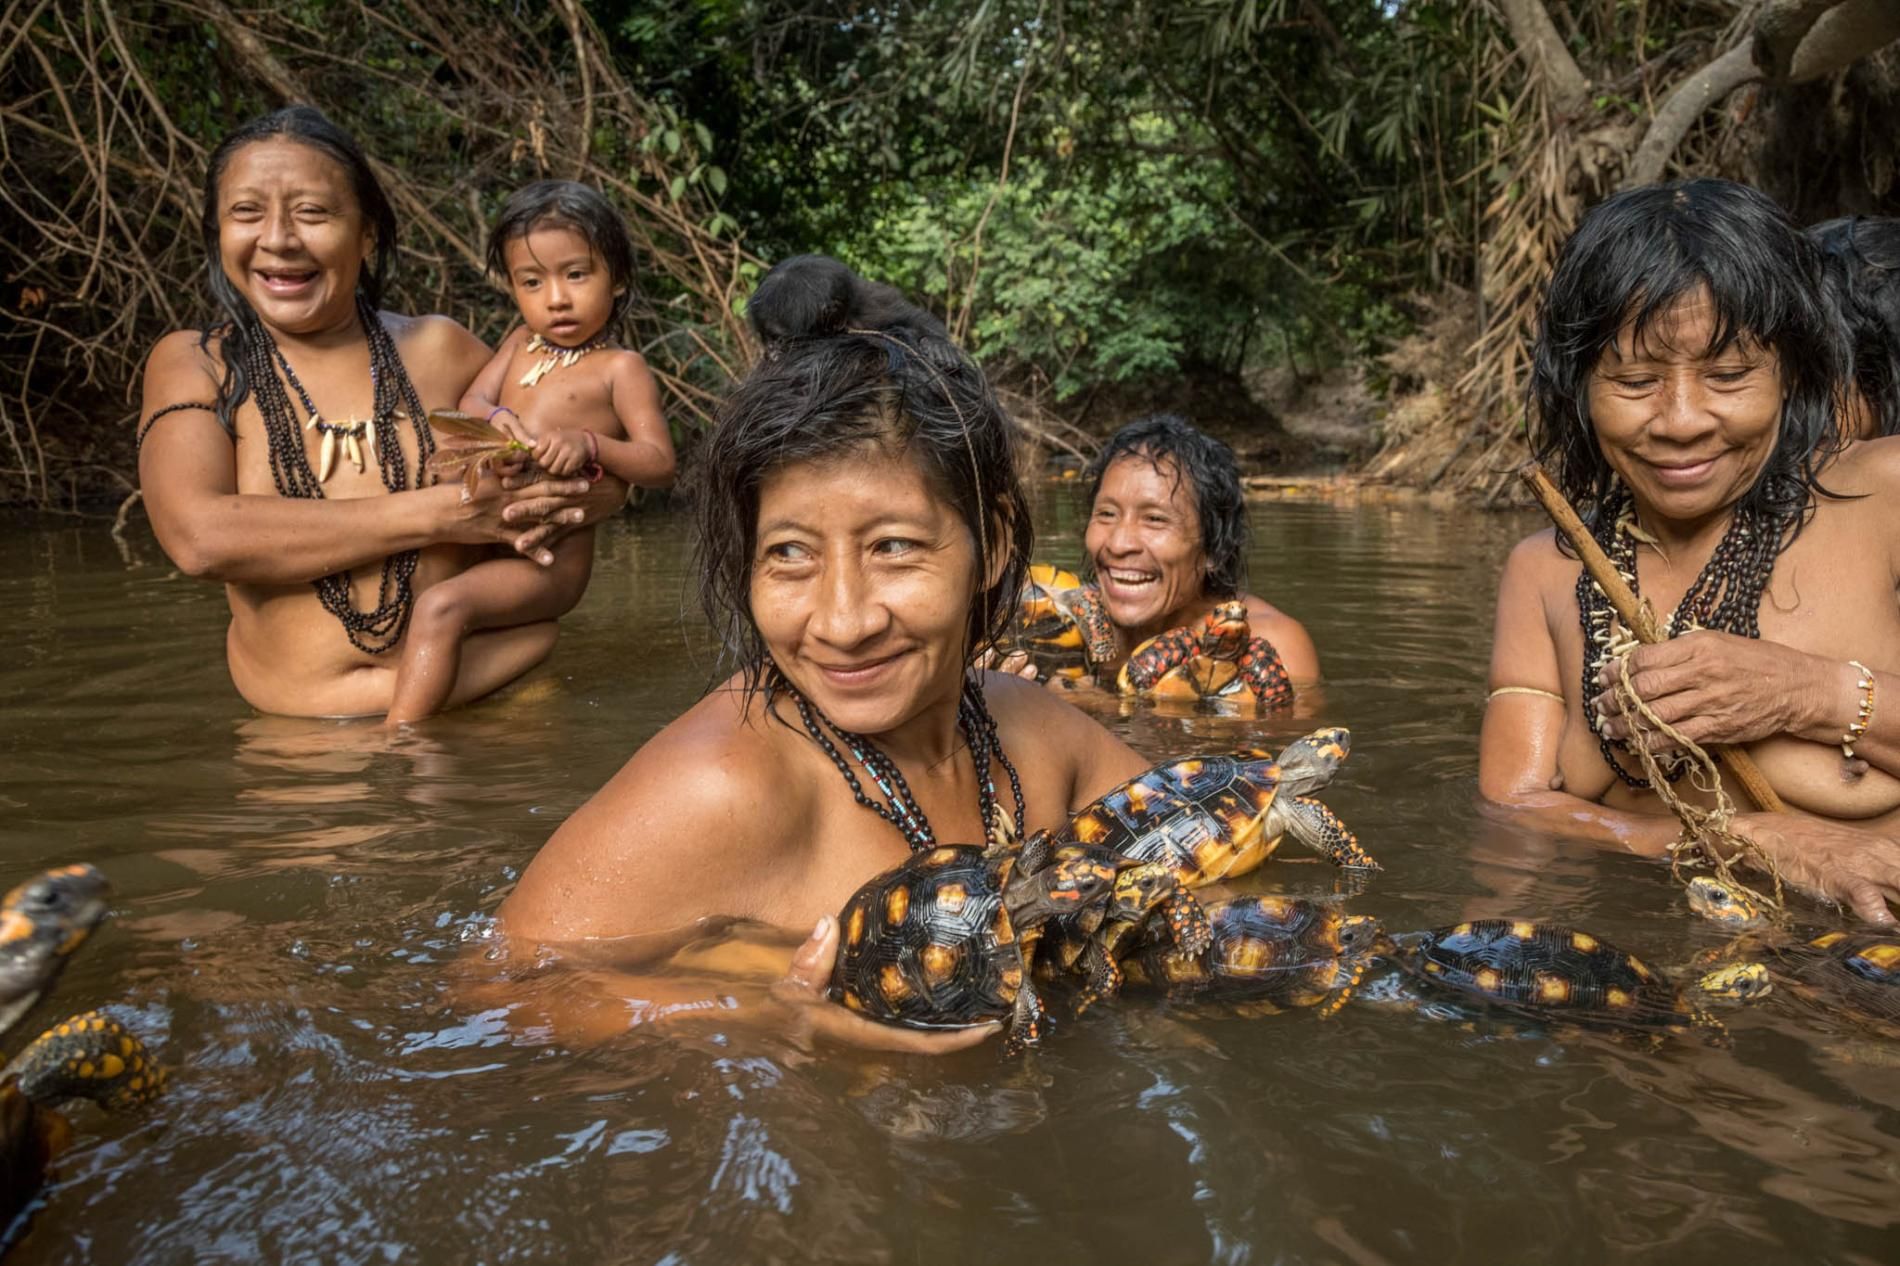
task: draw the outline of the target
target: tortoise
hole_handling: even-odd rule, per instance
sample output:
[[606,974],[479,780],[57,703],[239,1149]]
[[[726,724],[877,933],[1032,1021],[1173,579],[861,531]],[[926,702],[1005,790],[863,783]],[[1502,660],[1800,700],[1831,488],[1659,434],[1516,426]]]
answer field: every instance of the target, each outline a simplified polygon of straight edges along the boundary
[[[1702,974],[1697,986],[1704,995],[1732,1001],[1754,1001],[1772,992],[1779,983],[1797,998],[1886,1035],[1900,1036],[1900,931],[1871,929],[1829,930],[1806,939],[1770,928],[1739,939],[1714,952],[1715,959],[1735,959]],[[1759,926],[1763,921],[1758,905],[1740,888],[1714,876],[1697,876],[1689,882],[1689,903],[1706,916],[1741,926]]]
[[1334,903],[1266,895],[1249,895],[1207,906],[1212,942],[1200,955],[1186,955],[1148,928],[1134,941],[1123,967],[1129,982],[1164,990],[1171,999],[1209,999],[1247,1004],[1247,1009],[1270,1013],[1317,1006],[1322,1019],[1345,1005],[1367,969],[1381,934],[1379,922],[1370,916],[1347,915]]
[[[1046,1016],[1032,979],[1036,944],[1049,920],[1067,914],[1084,926],[1120,926],[1139,921],[1164,904],[1184,952],[1196,952],[1207,944],[1208,932],[1201,908],[1162,864],[1139,862],[1105,848],[1057,841],[1045,830],[1023,844],[1007,836],[988,846],[946,845],[916,854],[860,886],[840,915],[841,943],[830,986],[830,997],[852,1010],[884,1022],[920,1029],[955,1029],[1006,1019],[1005,1054],[1039,1042]],[[1076,953],[1087,972],[1090,998],[1116,991],[1120,970],[1098,943]]]
[[1587,932],[1558,923],[1492,919],[1465,922],[1397,940],[1383,938],[1378,951],[1420,982],[1490,1006],[1564,1020],[1584,1026],[1669,1031],[1707,1030],[1715,1041],[1726,1041],[1726,1029],[1705,1005],[1699,990],[1684,990],[1633,955]]
[[[70,1136],[70,1127],[55,1109],[73,1098],[89,1098],[112,1111],[132,1106],[152,1097],[165,1080],[139,1040],[116,1022],[96,1012],[88,1012],[49,1028],[0,1073],[0,1227],[4,1227],[38,1191],[49,1163]],[[0,902],[0,1037],[4,1037],[53,985],[68,960],[106,914],[109,886],[95,867],[77,865],[48,871],[14,888]]]
[[1278,651],[1266,639],[1252,635],[1243,600],[1234,599],[1217,604],[1197,626],[1184,626],[1156,635],[1136,647],[1122,667],[1117,684],[1123,694],[1194,703],[1218,699],[1267,710],[1290,706],[1295,694]]
[[1288,834],[1344,869],[1381,870],[1335,813],[1309,794],[1328,785],[1350,752],[1351,734],[1345,727],[1327,727],[1291,743],[1277,756],[1260,749],[1243,749],[1232,754],[1188,757],[1160,764],[1108,792],[1074,814],[1066,834],[1085,844],[1105,846],[1141,861],[1165,860],[1186,886],[1195,887],[1248,873],[1274,852]]
[[1068,571],[1040,563],[1030,565],[1009,630],[998,648],[1004,653],[1025,652],[1041,678],[1077,681],[1092,676],[1098,667],[1113,662],[1119,652],[1114,633],[1098,589]]

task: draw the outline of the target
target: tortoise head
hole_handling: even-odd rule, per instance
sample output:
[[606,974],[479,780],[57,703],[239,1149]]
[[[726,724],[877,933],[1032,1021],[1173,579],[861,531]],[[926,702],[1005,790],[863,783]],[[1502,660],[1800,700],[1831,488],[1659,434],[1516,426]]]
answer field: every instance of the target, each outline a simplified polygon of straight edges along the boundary
[[1376,917],[1365,915],[1352,915],[1341,918],[1338,934],[1338,941],[1342,955],[1349,957],[1367,956],[1379,951],[1380,946],[1392,944],[1385,936],[1382,925]]
[[1739,885],[1712,875],[1698,875],[1689,880],[1686,891],[1688,903],[1695,912],[1714,922],[1734,928],[1750,928],[1762,925],[1767,921],[1767,911],[1755,895]]
[[1283,791],[1301,794],[1323,787],[1331,781],[1350,753],[1351,733],[1346,727],[1336,726],[1317,730],[1287,746],[1279,755],[1278,762]]
[[110,887],[101,872],[88,865],[75,865],[45,872],[11,890],[0,902],[0,1034],[5,1034],[54,982],[68,959],[105,915]]
[[1756,962],[1747,962],[1726,965],[1706,973],[1697,980],[1695,990],[1704,997],[1737,1002],[1753,1001],[1772,992],[1773,987],[1771,977],[1763,964]]
[[1251,636],[1244,601],[1230,600],[1218,604],[1205,616],[1201,633],[1201,652],[1213,658],[1237,658]]

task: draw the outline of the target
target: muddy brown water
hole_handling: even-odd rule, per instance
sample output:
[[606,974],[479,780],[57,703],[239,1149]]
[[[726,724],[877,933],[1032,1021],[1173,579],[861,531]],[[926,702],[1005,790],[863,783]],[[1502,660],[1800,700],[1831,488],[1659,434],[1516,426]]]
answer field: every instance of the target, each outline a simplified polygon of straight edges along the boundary
[[[7,879],[68,859],[99,863],[117,885],[114,913],[33,1021],[100,1004],[148,1037],[176,1080],[150,1112],[122,1119],[77,1111],[78,1140],[7,1262],[907,1262],[1894,1261],[1900,1250],[1900,1050],[1783,997],[1731,1018],[1732,1048],[1676,1038],[1655,1044],[1396,1003],[1376,984],[1334,1018],[1186,1013],[1130,996],[1063,1027],[1037,1055],[1012,1063],[993,1048],[938,1061],[816,1049],[748,1023],[646,1026],[604,1044],[571,1047],[454,989],[455,966],[481,954],[492,910],[553,827],[702,687],[708,667],[691,640],[683,523],[647,515],[604,530],[595,582],[550,665],[524,687],[392,745],[372,725],[259,718],[240,704],[221,668],[222,595],[174,573],[139,531],[124,556],[101,525],[13,521],[1,538],[0,851]],[[1334,722],[1354,729],[1353,759],[1327,797],[1387,867],[1351,907],[1402,931],[1492,913],[1565,918],[1667,965],[1722,941],[1687,913],[1659,867],[1486,822],[1475,809],[1475,753],[1496,568],[1529,521],[1420,507],[1272,503],[1255,506],[1254,584],[1305,620],[1322,648],[1329,682],[1301,716],[1261,724],[1274,741]],[[1237,741],[1246,726],[1138,713],[1109,723],[1155,758]],[[1270,863],[1249,888],[1329,893],[1325,867]],[[1046,558],[1073,562],[1078,519],[1072,506],[1047,507]]]

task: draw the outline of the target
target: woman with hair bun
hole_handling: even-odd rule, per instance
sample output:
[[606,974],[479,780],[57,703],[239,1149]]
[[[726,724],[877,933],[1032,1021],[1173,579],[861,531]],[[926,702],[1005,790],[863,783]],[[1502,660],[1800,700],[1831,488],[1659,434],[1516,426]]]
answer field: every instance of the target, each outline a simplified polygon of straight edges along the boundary
[[[380,308],[396,249],[396,217],[365,155],[350,136],[311,106],[291,106],[252,120],[227,135],[210,157],[202,208],[207,289],[222,319],[201,330],[174,330],[159,341],[147,361],[138,437],[141,490],[160,545],[182,572],[224,582],[232,615],[226,643],[230,672],[240,695],[262,712],[327,716],[383,713],[391,706],[397,656],[418,594],[465,565],[460,552],[422,547],[508,543],[546,566],[555,536],[618,510],[626,490],[615,481],[546,480],[510,496],[492,475],[465,501],[459,485],[429,486],[422,466],[434,446],[426,411],[454,407],[489,356],[486,346],[449,317],[400,315]],[[495,690],[544,658],[555,639],[551,620],[472,636],[450,696],[458,703]]]
[[[971,667],[1008,620],[1031,552],[1032,524],[1013,463],[1010,429],[982,375],[927,314],[822,256],[785,262],[762,281],[748,312],[768,353],[730,396],[700,454],[694,483],[702,602],[733,673],[635,753],[618,775],[556,831],[499,913],[510,941],[622,966],[669,953],[718,920],[746,919],[810,933],[774,994],[815,1029],[849,1041],[904,1050],[949,1051],[981,1041],[994,1027],[934,1034],[876,1025],[823,998],[840,937],[834,914],[864,881],[934,843],[981,843],[998,815],[1023,834],[1062,823],[1074,809],[1142,770],[1147,762],[1092,720],[1032,682]],[[666,991],[650,978],[637,986],[647,1004]]]
[[[1842,445],[1834,418],[1849,361],[1845,330],[1818,290],[1816,253],[1777,206],[1752,188],[1701,179],[1626,191],[1590,210],[1562,251],[1545,299],[1533,365],[1532,438],[1540,459],[1630,584],[1666,622],[1670,638],[1628,654],[1632,687],[1658,717],[1695,744],[1749,744],[1762,771],[1794,813],[1742,813],[1731,822],[1796,885],[1884,923],[1900,893],[1900,574],[1900,438]],[[1516,547],[1500,580],[1489,700],[1481,737],[1480,792],[1498,808],[1549,831],[1648,856],[1664,856],[1679,828],[1635,755],[1629,728],[1610,691],[1621,641],[1607,598],[1548,530]],[[1670,740],[1650,739],[1679,798],[1707,804]]]

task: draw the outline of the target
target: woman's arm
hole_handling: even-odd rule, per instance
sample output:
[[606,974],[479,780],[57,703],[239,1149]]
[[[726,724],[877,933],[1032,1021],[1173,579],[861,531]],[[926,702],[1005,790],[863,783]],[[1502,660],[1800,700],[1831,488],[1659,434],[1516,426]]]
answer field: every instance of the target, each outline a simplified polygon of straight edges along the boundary
[[[1836,746],[1859,716],[1862,700],[1871,698],[1875,708],[1865,734],[1852,744],[1856,758],[1900,777],[1900,675],[1873,670],[1871,696],[1860,685],[1862,674],[1851,662],[1810,654],[1781,644],[1714,631],[1697,631],[1634,651],[1628,660],[1632,687],[1659,718],[1699,745],[1742,744],[1781,734]],[[1600,683],[1606,688],[1592,702],[1609,713],[1604,732],[1615,738],[1628,738],[1628,727],[1616,709],[1612,688],[1614,666],[1606,666]],[[1674,750],[1674,744],[1658,733],[1651,738],[1655,751]]]
[[599,464],[609,473],[633,486],[659,489],[671,486],[677,472],[677,461],[666,422],[662,414],[657,386],[643,359],[637,352],[623,351],[617,354],[611,380],[613,407],[624,431],[624,438],[598,437]]
[[996,1024],[941,1034],[874,1023],[829,1001],[827,991],[838,944],[837,920],[825,915],[767,994],[754,987],[721,997],[711,1006],[705,984],[644,974],[713,920],[751,917],[776,879],[774,862],[799,851],[797,836],[813,829],[810,808],[799,805],[779,770],[751,743],[722,741],[712,702],[655,737],[543,847],[499,912],[499,925],[518,958],[532,958],[532,947],[548,947],[582,965],[574,979],[587,988],[583,996],[536,1000],[558,1026],[577,1035],[602,1034],[602,1015],[629,1023],[716,1013],[743,1022],[749,1011],[761,1022],[870,1049],[943,1054],[977,1044],[999,1030]]
[[1508,559],[1499,585],[1489,686],[1494,692],[1485,711],[1480,738],[1479,790],[1484,799],[1498,814],[1538,829],[1647,856],[1662,856],[1678,834],[1675,819],[1613,810],[1561,790],[1557,761],[1567,714],[1558,655],[1545,598],[1553,561],[1561,562],[1552,533],[1544,531],[1517,545]]
[[[441,541],[472,543],[507,539],[514,534],[500,521],[503,499],[498,482],[489,479],[473,504],[461,505],[457,487],[431,488],[387,496],[334,501],[317,501],[237,493],[234,443],[211,412],[191,410],[162,418],[147,435],[139,453],[140,484],[154,531],[168,556],[186,574],[229,582],[292,585],[378,560],[389,554]],[[191,331],[179,331],[162,338],[147,361],[140,425],[161,407],[180,402],[215,402],[218,379]]]
[[526,336],[526,325],[517,325],[504,339],[461,396],[458,407],[463,412],[488,420],[499,407],[507,371],[516,349]]

